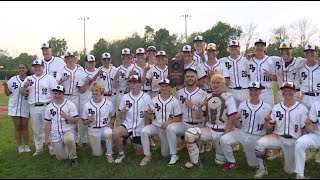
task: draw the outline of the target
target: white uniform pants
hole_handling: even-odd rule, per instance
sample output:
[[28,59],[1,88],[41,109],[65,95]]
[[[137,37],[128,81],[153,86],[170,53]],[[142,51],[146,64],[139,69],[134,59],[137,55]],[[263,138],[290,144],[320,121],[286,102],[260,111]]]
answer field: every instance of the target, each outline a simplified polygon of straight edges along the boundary
[[166,130],[167,134],[167,139],[169,144],[170,152],[171,155],[177,154],[177,136],[184,136],[184,135],[188,128],[197,127],[203,127],[203,125],[204,124],[200,123],[196,125],[190,125],[186,123],[182,122],[176,122],[169,124]]
[[[74,132],[72,131],[67,131],[63,136],[63,140],[62,140],[58,142],[53,142],[53,144],[54,154],[55,154],[57,159],[59,160],[68,159],[66,158],[72,159],[77,158],[76,151],[76,147],[74,139]],[[72,145],[69,149],[66,145],[68,141],[72,141]]]
[[284,169],[286,173],[294,173],[295,167],[295,141],[298,140],[294,138],[288,139],[275,134],[272,134],[264,136],[258,140],[257,141],[255,147],[255,148],[257,156],[258,159],[260,155],[265,154],[265,150],[268,149],[279,149],[281,148],[284,155]]
[[112,129],[109,127],[98,128],[88,127],[88,131],[90,146],[91,144],[92,154],[95,156],[100,156],[104,153],[103,152],[101,145],[101,140],[105,140],[106,142],[106,146],[107,150],[106,155],[111,155],[113,154],[112,147],[113,146],[112,139]]
[[297,139],[295,149],[295,159],[296,157],[295,166],[295,172],[298,174],[304,174],[305,165],[306,157],[306,149],[314,149],[312,148],[320,149],[320,135],[313,133],[309,133],[311,134],[306,134],[301,137]]
[[228,92],[230,92],[234,98],[236,103],[236,107],[238,108],[241,102],[246,101],[249,99],[249,93],[248,89],[242,89],[238,90],[234,89],[228,89]]
[[77,109],[78,115],[78,121],[79,129],[80,133],[76,132],[75,133],[75,140],[77,143],[79,138],[78,136],[79,134],[83,134],[81,133],[86,130],[84,130],[83,122],[81,118],[82,115],[80,113],[80,96],[78,95],[65,95],[65,99],[66,99],[74,103]]
[[150,145],[149,136],[154,136],[158,135],[159,139],[160,137],[161,147],[161,153],[164,157],[169,155],[170,154],[169,149],[169,145],[168,143],[166,129],[161,128],[156,126],[153,124],[149,124],[142,129],[141,134],[141,140],[143,148],[144,154],[144,155],[148,156],[151,155],[150,149]]
[[112,115],[114,115],[116,111],[116,109],[118,109],[116,106],[116,95],[111,95],[113,96],[104,96],[104,98],[105,98],[110,101],[111,101],[111,103],[115,106],[113,108]]
[[[30,111],[30,117],[31,117],[33,133],[35,145],[36,150],[42,150],[45,138],[45,123],[44,116],[47,103],[44,103],[44,106],[36,106],[33,104],[29,105]],[[49,149],[53,149],[53,146],[51,145],[50,144]]]
[[258,139],[262,137],[263,136],[253,135],[245,132],[241,130],[236,130],[230,132],[226,134],[221,137],[220,142],[223,152],[227,161],[230,162],[235,163],[236,161],[234,156],[232,147],[233,145],[241,143],[243,146],[247,161],[248,165],[251,166],[256,167],[258,163],[255,153],[255,144]]

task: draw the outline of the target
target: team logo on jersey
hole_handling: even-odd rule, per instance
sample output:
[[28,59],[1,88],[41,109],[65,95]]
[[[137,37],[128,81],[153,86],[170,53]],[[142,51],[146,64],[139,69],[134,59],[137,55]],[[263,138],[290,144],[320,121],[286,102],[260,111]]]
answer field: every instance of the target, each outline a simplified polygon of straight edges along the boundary
[[56,77],[57,73],[55,70],[53,73],[53,77]]
[[281,119],[285,116],[280,112],[282,111],[276,111],[276,117],[280,120],[278,121],[283,120]]
[[125,104],[128,108],[131,108],[133,104],[128,100],[127,100]]
[[232,66],[229,62],[226,62],[225,64],[226,68],[230,69]]
[[28,79],[29,86],[32,86],[34,83],[31,79]]
[[303,79],[304,81],[307,77],[307,73],[303,72],[302,71],[301,76]]
[[158,72],[153,72],[153,74],[156,78],[157,79],[161,76],[158,74],[156,73]]
[[279,69],[281,68],[280,62],[276,62],[276,66],[278,70]]
[[249,67],[249,68],[253,73],[255,70],[255,69],[254,65],[250,64]]
[[55,112],[54,109],[50,109],[50,113],[52,116],[53,117],[57,114],[56,110]]
[[245,118],[246,120],[249,116],[249,113],[245,110],[243,110],[242,114]]
[[155,107],[157,111],[160,111],[161,108],[158,103],[155,103]]
[[95,114],[95,110],[94,112],[90,107],[88,110],[89,114]]
[[100,76],[101,79],[106,80],[106,75],[105,77],[102,73]]
[[187,100],[186,99],[184,96],[180,96],[179,100],[183,103]]
[[15,82],[13,82],[12,87],[15,89],[19,88],[18,87],[17,83]]

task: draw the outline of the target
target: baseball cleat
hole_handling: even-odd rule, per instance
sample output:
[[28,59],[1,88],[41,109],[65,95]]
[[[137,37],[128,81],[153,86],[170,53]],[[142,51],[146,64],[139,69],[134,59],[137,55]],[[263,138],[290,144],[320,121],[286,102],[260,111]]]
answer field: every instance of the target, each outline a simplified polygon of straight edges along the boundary
[[262,177],[267,175],[268,173],[269,172],[265,169],[258,169],[256,172],[255,176],[253,177],[256,178],[262,178]]
[[115,162],[116,163],[121,163],[122,161],[125,157],[125,155],[123,154],[119,154],[116,159]]
[[141,160],[140,166],[144,166],[148,164],[151,160],[151,156],[145,156],[142,161]]
[[18,148],[18,152],[21,153],[25,152],[24,146],[22,145],[21,144]]
[[232,169],[236,169],[237,168],[237,164],[235,163],[228,162],[224,164],[223,170],[226,172],[230,171]]
[[24,151],[27,152],[31,152],[30,147],[27,145],[24,146]]
[[33,156],[37,156],[43,152],[42,150],[36,150],[34,154],[33,155]]
[[176,163],[179,159],[179,156],[177,155],[172,155],[168,164],[168,166],[172,166],[176,164]]
[[111,155],[107,155],[107,157],[106,158],[108,163],[113,163],[114,161],[113,156]]

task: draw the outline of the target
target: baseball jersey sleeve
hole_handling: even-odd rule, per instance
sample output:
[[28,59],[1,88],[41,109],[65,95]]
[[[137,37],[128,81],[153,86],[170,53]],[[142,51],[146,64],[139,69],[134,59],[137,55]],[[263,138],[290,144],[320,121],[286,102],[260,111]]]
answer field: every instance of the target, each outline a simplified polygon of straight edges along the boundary
[[222,63],[220,63],[221,74],[226,78],[226,77],[230,77],[229,73],[225,66],[222,65]]
[[51,104],[49,104],[46,108],[45,110],[44,119],[47,121],[51,121],[50,112]]
[[275,67],[276,62],[273,60],[269,60],[268,63],[268,69],[266,70],[268,70],[270,74],[275,76],[276,74],[275,69],[276,71],[276,65]]
[[[7,88],[8,86],[8,90],[10,91],[11,94],[13,91],[13,84],[14,80],[12,80],[16,77],[14,76],[10,78],[7,83],[8,84]],[[22,83],[22,87],[23,85],[25,83]]]
[[114,110],[115,108],[111,102],[110,103],[110,110],[109,115],[112,117],[116,116],[116,112]]
[[57,81],[58,81],[62,78],[63,74],[63,72],[62,72],[64,68],[63,67],[59,69],[58,70],[55,78],[56,80]]
[[155,105],[154,101],[156,101],[156,99],[154,99],[158,97],[156,96],[157,97],[153,98],[151,102],[148,104],[147,109],[150,107],[151,108],[154,113],[155,111]]
[[275,124],[276,123],[275,119],[276,121],[276,108],[275,105],[272,109],[271,114],[271,120],[268,122],[271,124]]
[[120,110],[124,109],[126,105],[125,106],[126,96],[122,96],[122,97],[119,104],[118,109]]
[[47,74],[48,76],[48,77],[50,84],[50,88],[51,90],[56,87],[58,86],[57,80],[51,75]]
[[[22,88],[26,82],[28,82],[29,79],[33,79],[32,78],[31,76],[27,76],[21,85]],[[29,89],[31,87],[29,86],[27,89]]]
[[153,68],[152,68],[148,70],[146,74],[146,79],[147,79],[151,80],[152,76],[152,72]]
[[300,127],[303,128],[305,127],[305,121],[308,115],[308,111],[306,107],[301,104],[302,106],[302,112],[300,113],[301,115],[300,123]]
[[86,103],[85,104],[83,108],[83,111],[81,116],[82,120],[87,120],[89,118],[88,111],[88,102]]
[[318,107],[319,103],[314,103],[311,107],[309,117],[315,124],[318,120],[318,116],[317,105]]
[[197,64],[196,67],[198,79],[202,79],[206,77],[207,76],[205,71],[201,64]]
[[73,117],[77,117],[78,116],[78,112],[76,107],[74,103],[70,101],[69,102],[69,113],[68,111],[69,116]]
[[182,110],[180,104],[179,106],[178,98],[177,100],[174,96],[175,100],[174,103],[175,101],[174,105],[175,103],[174,110],[174,116],[178,116],[182,114]]
[[239,113],[241,117],[239,121],[242,122],[242,118],[246,118],[242,115],[242,112],[244,109],[246,101],[242,102],[241,102],[238,108],[238,113]]
[[237,108],[236,106],[235,99],[231,96],[226,102],[228,113],[229,116],[237,112]]

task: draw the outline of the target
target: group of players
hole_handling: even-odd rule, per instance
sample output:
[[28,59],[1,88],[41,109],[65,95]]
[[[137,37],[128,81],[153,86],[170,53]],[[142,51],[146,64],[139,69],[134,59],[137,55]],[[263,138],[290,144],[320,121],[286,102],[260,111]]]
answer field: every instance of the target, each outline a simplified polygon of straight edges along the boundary
[[[110,53],[103,53],[101,57],[102,67],[96,68],[96,58],[89,54],[85,56],[85,69],[79,65],[73,51],[65,51],[64,60],[53,56],[50,43],[41,44],[44,59],[35,59],[32,63],[33,76],[26,64],[19,64],[18,75],[4,81],[5,92],[9,97],[9,106],[8,115],[12,117],[15,127],[15,134],[19,152],[31,152],[28,143],[28,120],[30,114],[35,144],[35,157],[43,152],[43,143],[47,144],[51,155],[56,155],[57,159],[71,159],[71,165],[76,166],[79,162],[76,154],[77,144],[85,146],[88,139],[94,156],[101,156],[105,148],[108,163],[121,163],[125,157],[125,147],[127,140],[131,135],[136,155],[145,155],[140,164],[145,167],[151,160],[150,137],[155,136],[159,142],[162,156],[170,156],[169,166],[174,166],[179,159],[177,152],[177,136],[181,136],[181,143],[187,147],[190,159],[185,165],[186,169],[201,166],[199,155],[203,150],[204,144],[215,146],[215,162],[223,166],[223,170],[227,171],[238,167],[231,147],[242,144],[249,166],[258,167],[255,178],[260,178],[268,174],[265,162],[267,150],[282,149],[285,162],[285,173],[297,173],[297,178],[304,178],[304,169],[306,158],[312,157],[311,149],[320,149],[320,101],[320,69],[317,57],[317,50],[314,44],[308,43],[304,48],[305,58],[292,57],[292,46],[290,42],[282,42],[279,48],[282,57],[266,56],[266,41],[260,38],[255,41],[255,53],[245,57],[240,54],[240,46],[238,40],[232,40],[227,44],[230,56],[217,59],[218,51],[216,44],[205,42],[204,37],[199,35],[194,38],[194,51],[190,45],[185,45],[174,59],[184,59],[184,84],[176,87],[177,91],[173,96],[171,92],[171,85],[168,75],[168,59],[165,51],[157,51],[156,47],[140,48],[136,50],[136,63],[131,63],[133,56],[129,48],[122,49],[121,54],[122,64],[118,67],[113,67]],[[273,81],[277,81],[279,103],[274,106]],[[280,151],[271,151],[270,160],[280,156]],[[114,144],[119,153],[114,161],[113,150]],[[316,162],[320,162],[320,155],[316,154]],[[116,117],[118,115],[119,125],[115,126]]]

